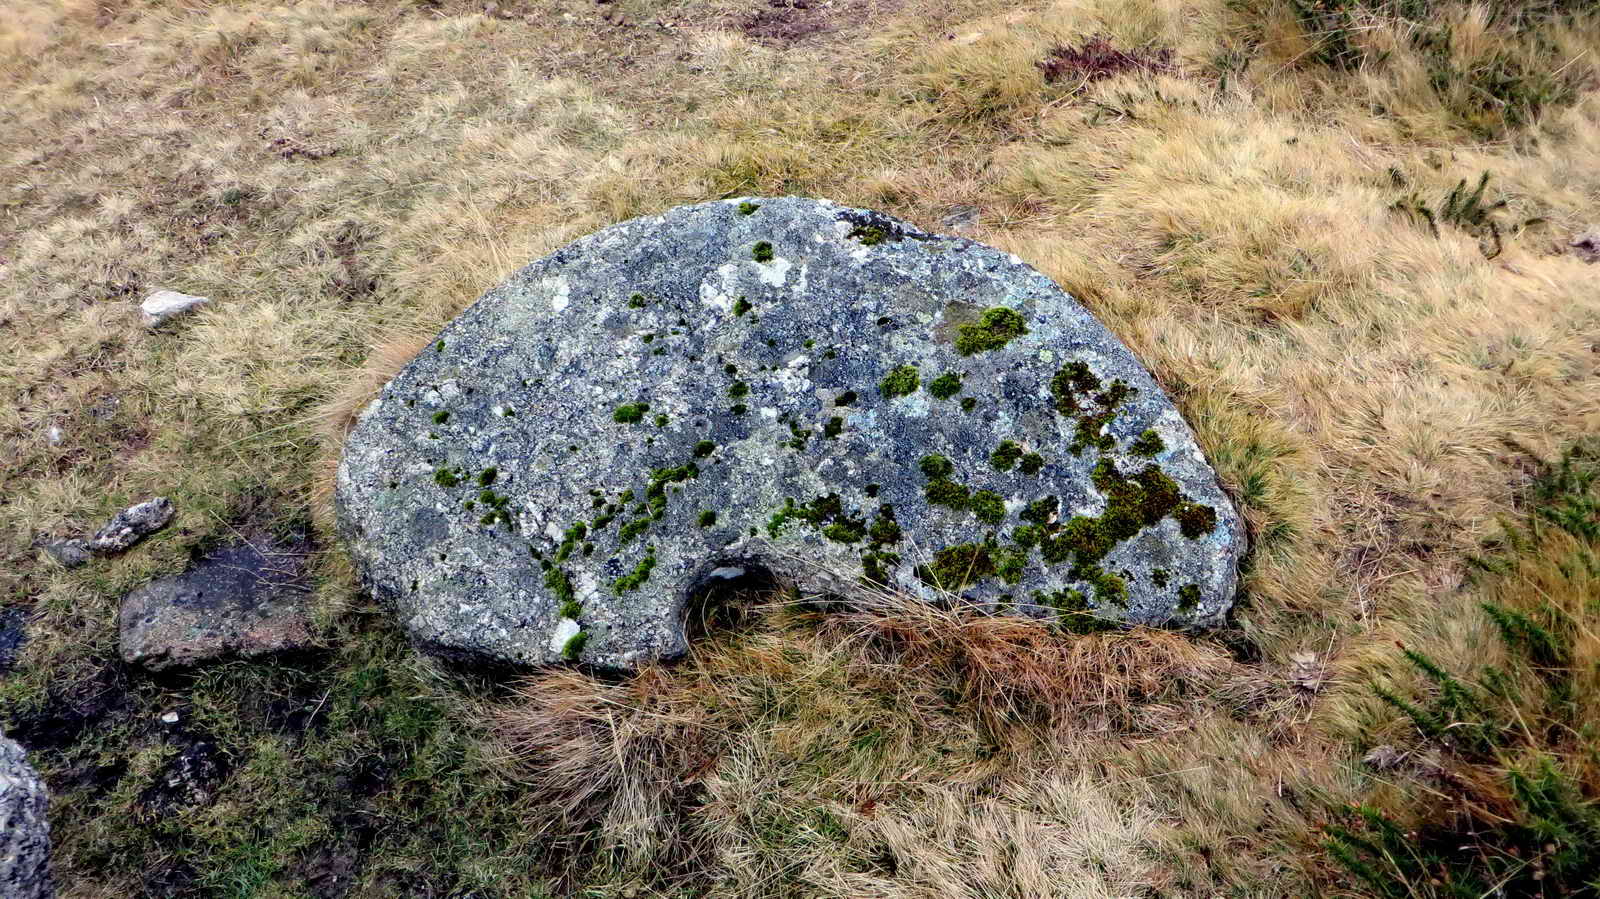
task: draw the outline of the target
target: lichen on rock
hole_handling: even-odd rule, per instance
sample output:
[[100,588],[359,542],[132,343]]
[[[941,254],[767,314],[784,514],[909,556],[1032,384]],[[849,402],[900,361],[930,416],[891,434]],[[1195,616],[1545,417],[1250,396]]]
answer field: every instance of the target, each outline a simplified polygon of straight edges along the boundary
[[685,652],[684,619],[696,594],[733,571],[762,572],[811,592],[839,592],[864,579],[938,602],[955,593],[985,609],[1055,619],[1076,632],[1130,622],[1191,627],[1219,624],[1233,599],[1245,531],[1177,410],[1125,346],[1068,295],[1017,258],[960,238],[939,237],[880,214],[800,198],[734,198],[622,223],[581,239],[522,270],[461,314],[379,394],[348,438],[336,485],[340,531],[365,580],[423,646],[445,653],[527,664],[573,661],[622,670]]

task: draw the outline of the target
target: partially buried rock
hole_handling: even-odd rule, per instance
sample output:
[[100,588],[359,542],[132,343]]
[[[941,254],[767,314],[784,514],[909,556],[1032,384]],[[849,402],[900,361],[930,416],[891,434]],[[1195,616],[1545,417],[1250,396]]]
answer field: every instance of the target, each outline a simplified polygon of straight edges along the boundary
[[49,866],[48,792],[42,780],[28,762],[23,748],[0,733],[0,895],[10,899],[48,899],[54,892]]
[[163,496],[132,506],[118,513],[87,542],[88,549],[97,554],[110,554],[124,551],[166,525],[172,519],[175,510],[172,502]]
[[149,328],[157,328],[171,320],[210,302],[209,298],[187,294],[170,290],[157,290],[150,294],[140,305],[144,323]]
[[120,615],[120,652],[125,661],[154,671],[228,657],[248,657],[305,647],[313,642],[309,610],[311,595],[303,570],[303,555],[291,550],[246,542],[216,551],[182,574],[159,579],[133,591],[123,598]]
[[64,539],[49,541],[42,544],[44,550],[61,566],[68,569],[78,568],[87,563],[91,558],[86,541],[76,538]]
[[1175,407],[1126,347],[1056,285],[1017,258],[960,238],[938,237],[879,214],[800,198],[749,199],[684,207],[607,228],[526,267],[460,315],[385,387],[349,435],[336,484],[340,530],[365,580],[425,649],[519,664],[573,660],[622,670],[684,653],[686,612],[715,578],[743,573],[791,580],[804,592],[843,594],[864,579],[937,602],[955,595],[992,611],[1056,618],[1077,631],[1129,623],[1201,627],[1221,622],[1234,596],[1245,529]]

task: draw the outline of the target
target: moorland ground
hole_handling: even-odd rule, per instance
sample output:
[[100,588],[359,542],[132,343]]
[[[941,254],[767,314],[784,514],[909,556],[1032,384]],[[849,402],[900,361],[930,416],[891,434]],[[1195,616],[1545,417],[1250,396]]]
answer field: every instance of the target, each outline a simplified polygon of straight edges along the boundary
[[[55,865],[64,896],[718,896],[1563,895],[1596,889],[1600,783],[1594,436],[1600,429],[1600,277],[1571,243],[1600,222],[1600,23],[1580,0],[955,0],[618,0],[614,2],[6,0],[0,6],[0,602],[28,636],[0,689],[0,726],[26,743],[54,789]],[[603,225],[691,201],[788,192],[877,208],[939,231],[961,206],[978,210],[969,236],[1019,254],[1075,294],[1139,354],[1183,410],[1252,528],[1252,554],[1232,626],[1207,636],[1136,631],[1075,637],[1040,625],[938,612],[864,593],[854,613],[821,615],[783,595],[758,597],[682,664],[617,681],[561,670],[509,685],[422,659],[357,589],[329,529],[327,482],[343,431],[372,392],[452,314],[528,260]],[[117,661],[116,606],[123,592],[246,530],[315,534],[321,651],[152,678]],[[132,553],[67,572],[38,549],[40,539],[89,532],[117,508],[155,494],[174,498],[178,520]],[[140,327],[136,303],[159,286],[213,297],[206,309],[160,332]],[[199,788],[160,786],[187,764]]]

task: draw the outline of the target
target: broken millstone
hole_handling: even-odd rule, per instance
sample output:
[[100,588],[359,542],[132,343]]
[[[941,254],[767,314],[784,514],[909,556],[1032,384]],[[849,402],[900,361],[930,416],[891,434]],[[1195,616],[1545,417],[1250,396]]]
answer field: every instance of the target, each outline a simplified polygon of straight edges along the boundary
[[209,298],[187,294],[170,290],[157,290],[148,296],[141,304],[141,310],[146,327],[154,329],[179,316],[210,302]]
[[152,581],[123,597],[119,619],[122,660],[153,670],[192,665],[226,657],[249,657],[306,647],[314,641],[310,620],[311,591],[304,574],[304,554],[291,548],[246,542],[213,552],[184,573]]
[[804,593],[847,597],[863,578],[928,602],[960,601],[988,611],[1047,618],[1079,630],[1138,623],[1192,628],[1221,624],[1235,593],[1245,527],[1174,404],[1128,349],[1076,301],[1018,257],[865,210],[793,197],[737,199],[686,207],[608,227],[524,268],[462,313],[383,389],[348,436],[336,483],[339,529],[364,580],[424,648],[449,655],[530,664],[569,660],[623,670],[686,652],[685,618],[713,582],[730,573],[792,582]]
[[166,525],[172,519],[175,509],[171,501],[162,496],[132,506],[118,513],[88,541],[88,549],[97,554],[110,554],[124,551]]

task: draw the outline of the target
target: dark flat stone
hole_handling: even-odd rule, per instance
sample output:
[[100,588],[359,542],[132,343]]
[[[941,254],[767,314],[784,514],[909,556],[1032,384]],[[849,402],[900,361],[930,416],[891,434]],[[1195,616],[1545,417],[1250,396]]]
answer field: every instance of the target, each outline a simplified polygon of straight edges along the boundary
[[158,579],[129,593],[123,600],[120,615],[120,642],[123,661],[153,670],[190,665],[226,657],[248,657],[304,647],[314,642],[309,619],[311,592],[303,574],[304,554],[260,542],[246,542],[217,550],[180,575]]

